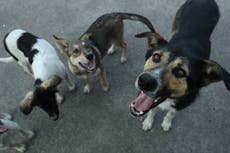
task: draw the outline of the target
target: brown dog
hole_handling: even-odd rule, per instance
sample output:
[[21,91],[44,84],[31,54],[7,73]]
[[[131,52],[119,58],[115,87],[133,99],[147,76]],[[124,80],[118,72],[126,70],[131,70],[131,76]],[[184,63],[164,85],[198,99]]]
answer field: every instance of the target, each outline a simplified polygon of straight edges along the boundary
[[90,78],[95,74],[99,74],[100,82],[102,87],[104,91],[109,91],[109,84],[107,80],[105,71],[103,65],[102,60],[105,55],[114,53],[116,47],[122,48],[121,63],[125,63],[127,60],[127,45],[124,39],[123,34],[123,20],[127,19],[132,20],[136,20],[146,24],[151,31],[155,32],[154,28],[151,23],[148,19],[142,16],[136,14],[124,13],[109,13],[111,14],[106,14],[98,18],[88,29],[77,41],[71,41],[55,36],[54,35],[55,43],[60,52],[66,56],[68,60],[68,65],[71,72],[76,75],[82,77],[86,80],[86,84],[84,88],[84,93],[89,93],[92,88],[92,83]]

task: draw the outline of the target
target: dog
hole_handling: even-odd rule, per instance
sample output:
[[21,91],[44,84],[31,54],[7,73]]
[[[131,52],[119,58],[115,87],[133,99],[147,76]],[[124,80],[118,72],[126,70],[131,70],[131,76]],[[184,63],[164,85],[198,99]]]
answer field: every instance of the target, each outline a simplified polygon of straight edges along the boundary
[[12,117],[10,114],[6,113],[0,113],[0,150],[6,150],[13,149],[18,151],[19,152],[25,152],[26,150],[26,143],[33,138],[35,134],[33,131],[22,128],[19,124],[14,121],[12,121]]
[[75,41],[70,41],[66,39],[58,37],[54,35],[54,39],[56,46],[60,51],[61,53],[65,55],[68,60],[68,65],[71,72],[75,75],[84,78],[87,84],[84,87],[84,93],[90,93],[92,86],[91,76],[99,74],[99,77],[102,88],[105,92],[109,90],[109,84],[107,80],[102,60],[107,53],[112,55],[117,47],[122,48],[122,52],[120,60],[124,64],[127,60],[127,45],[124,39],[123,35],[124,31],[123,24],[123,20],[135,20],[144,23],[152,32],[156,32],[150,21],[146,18],[140,15],[128,13],[110,13],[101,16],[92,24],[84,34],[80,36],[79,40]]
[[178,11],[173,24],[171,37],[168,42],[162,37],[155,33],[147,32],[135,35],[138,37],[148,37],[148,44],[149,48],[146,54],[146,60],[144,66],[144,71],[137,78],[135,84],[136,88],[140,91],[138,95],[130,105],[130,111],[135,116],[142,116],[147,113],[147,116],[143,122],[142,127],[145,131],[150,130],[154,121],[154,117],[156,113],[157,108],[168,111],[161,125],[164,131],[168,131],[171,127],[172,121],[176,114],[176,112],[185,108],[195,101],[200,89],[214,82],[224,81],[227,90],[230,90],[230,74],[220,65],[216,62],[210,59],[210,50],[211,46],[210,37],[219,19],[219,9],[215,1],[216,0],[187,0]]
[[41,108],[51,117],[55,120],[57,120],[59,116],[59,111],[57,103],[63,103],[64,97],[57,91],[57,86],[61,83],[62,79],[65,79],[71,91],[75,89],[75,84],[71,81],[68,75],[65,67],[61,60],[60,60],[54,47],[45,40],[38,37],[30,33],[20,29],[16,29],[7,34],[3,40],[5,49],[12,57],[0,58],[0,62],[9,63],[16,61],[23,69],[25,71],[33,76],[35,80],[34,83],[34,90],[27,93],[24,99],[20,105],[21,111],[26,115],[30,114],[34,107],[37,106]]

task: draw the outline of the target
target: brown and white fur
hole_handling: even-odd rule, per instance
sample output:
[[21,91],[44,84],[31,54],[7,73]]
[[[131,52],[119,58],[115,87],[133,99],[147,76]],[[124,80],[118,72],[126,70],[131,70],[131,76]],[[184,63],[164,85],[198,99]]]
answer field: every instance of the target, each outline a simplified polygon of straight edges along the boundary
[[105,55],[114,53],[117,47],[122,48],[122,52],[120,60],[124,64],[127,60],[127,45],[124,39],[123,32],[124,34],[123,24],[123,20],[127,19],[132,20],[136,20],[141,22],[147,25],[151,31],[155,31],[150,21],[146,18],[140,15],[128,13],[109,13],[111,14],[106,14],[98,18],[79,39],[75,41],[70,41],[66,39],[54,36],[55,43],[60,52],[65,55],[68,61],[68,65],[71,72],[75,75],[84,78],[87,84],[84,87],[84,92],[89,93],[92,88],[92,84],[91,77],[98,74],[100,79],[101,86],[104,91],[109,91],[109,84],[106,77],[106,72],[105,72],[102,60]]

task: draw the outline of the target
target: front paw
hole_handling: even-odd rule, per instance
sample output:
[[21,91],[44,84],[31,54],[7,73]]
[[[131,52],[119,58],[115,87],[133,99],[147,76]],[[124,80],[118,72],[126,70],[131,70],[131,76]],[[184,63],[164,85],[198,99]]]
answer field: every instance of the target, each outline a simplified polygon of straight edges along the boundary
[[85,94],[89,94],[91,90],[91,87],[89,85],[85,85],[83,91]]
[[104,92],[108,92],[109,90],[109,84],[102,86],[102,88]]
[[153,120],[152,122],[146,119],[145,119],[142,124],[142,129],[145,131],[147,131],[151,129],[152,128]]
[[120,60],[122,64],[126,63],[127,62],[127,58],[122,56]]
[[69,88],[69,91],[74,91],[76,87],[75,84],[73,84],[67,88]]
[[169,131],[169,130],[171,127],[171,122],[165,121],[163,121],[161,125],[161,127],[162,127],[164,131]]

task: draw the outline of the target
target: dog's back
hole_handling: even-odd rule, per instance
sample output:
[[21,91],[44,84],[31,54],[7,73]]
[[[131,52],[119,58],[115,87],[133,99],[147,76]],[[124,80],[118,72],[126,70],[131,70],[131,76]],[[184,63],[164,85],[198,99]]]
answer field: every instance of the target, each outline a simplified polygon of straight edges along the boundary
[[[197,54],[198,54],[204,58],[208,58],[209,57],[210,49],[210,41],[209,41],[211,34],[213,31],[218,21],[219,17],[219,12],[218,7],[215,1],[216,0],[187,0],[185,4],[181,7],[177,13],[177,15],[174,22],[173,29],[174,35],[170,41],[170,45],[171,43],[173,47],[174,45],[179,43],[181,47],[182,46],[187,46],[185,50],[191,50],[187,48],[193,48],[193,50],[197,50]],[[202,53],[201,52],[201,51],[207,51]],[[185,41],[186,39],[186,45],[185,43],[184,39]]]

